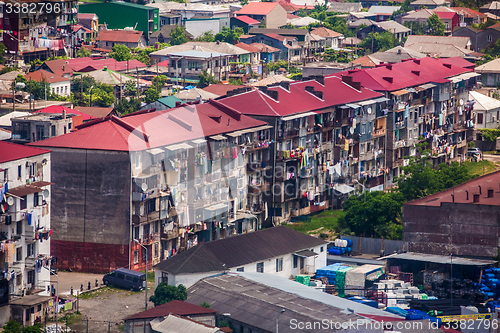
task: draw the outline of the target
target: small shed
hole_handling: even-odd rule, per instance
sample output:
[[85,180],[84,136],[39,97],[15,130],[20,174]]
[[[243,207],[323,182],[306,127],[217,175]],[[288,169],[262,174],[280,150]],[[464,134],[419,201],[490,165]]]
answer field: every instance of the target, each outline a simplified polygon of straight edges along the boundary
[[364,291],[366,287],[367,281],[372,282],[385,275],[384,266],[380,265],[376,265],[366,264],[353,269],[346,272],[345,283],[345,294],[348,295],[364,296]]
[[53,300],[52,296],[29,295],[13,300],[12,299],[10,303],[12,314],[12,318],[24,326],[30,326],[34,325],[36,319],[42,319],[44,315],[50,307]]

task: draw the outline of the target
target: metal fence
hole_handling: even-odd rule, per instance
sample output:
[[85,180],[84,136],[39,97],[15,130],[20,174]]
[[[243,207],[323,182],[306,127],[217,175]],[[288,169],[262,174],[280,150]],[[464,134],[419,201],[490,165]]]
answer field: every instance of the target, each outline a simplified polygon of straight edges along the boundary
[[353,252],[361,253],[374,254],[379,254],[383,250],[385,255],[391,254],[398,251],[403,250],[408,250],[408,243],[403,241],[395,240],[386,240],[378,238],[372,238],[352,236],[341,235],[341,239],[352,240],[353,243],[351,248]]

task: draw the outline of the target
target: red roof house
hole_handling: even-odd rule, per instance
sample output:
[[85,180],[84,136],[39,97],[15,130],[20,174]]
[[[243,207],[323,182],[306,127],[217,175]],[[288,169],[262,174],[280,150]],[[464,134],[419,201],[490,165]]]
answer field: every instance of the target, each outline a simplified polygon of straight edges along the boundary
[[33,147],[8,142],[4,141],[0,141],[0,163],[2,163],[16,160],[48,153],[50,152],[50,150]]
[[[96,118],[96,117],[86,114],[77,110],[76,110],[66,107],[58,105],[53,105],[48,107],[47,107],[34,112],[35,113],[49,113],[62,114],[64,110],[68,115],[70,114],[81,115],[83,121],[88,121]],[[75,123],[74,126],[76,126]]]
[[101,30],[98,35],[96,39],[99,48],[111,50],[115,43],[124,45],[130,48],[141,47],[146,46],[146,42],[142,31],[128,30]]
[[264,20],[267,28],[278,28],[287,24],[287,12],[279,3],[275,2],[251,2],[246,5],[239,11],[235,12],[235,16],[245,15],[251,18],[260,22]]

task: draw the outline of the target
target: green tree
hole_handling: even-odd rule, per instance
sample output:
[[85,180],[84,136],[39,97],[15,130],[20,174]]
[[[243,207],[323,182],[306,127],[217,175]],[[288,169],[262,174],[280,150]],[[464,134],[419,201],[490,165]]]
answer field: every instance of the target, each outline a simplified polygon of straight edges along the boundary
[[112,85],[104,84],[97,84],[88,94],[90,98],[91,104],[90,106],[96,105],[103,107],[108,107],[115,102],[114,92],[114,88]]
[[170,37],[170,44],[173,45],[180,45],[185,43],[189,41],[186,35],[186,31],[184,27],[180,26],[176,26],[171,32]]
[[125,98],[120,99],[115,105],[115,109],[120,115],[124,115],[132,113],[137,111],[140,110],[141,104],[141,100],[136,98],[131,98],[129,99]]
[[436,13],[433,13],[427,20],[428,27],[430,36],[431,35],[438,36],[444,36],[445,34],[445,26],[443,22],[441,20]]
[[110,53],[110,57],[118,61],[124,61],[133,59],[133,57],[130,48],[129,48],[123,44],[115,44],[112,49],[112,52]]
[[49,86],[49,85],[50,84],[45,81],[40,82],[32,80],[27,80],[24,76],[20,75],[18,75],[16,79],[16,82],[23,83],[25,84],[24,88],[21,89],[21,90],[29,93],[31,91],[32,96],[36,100],[41,100],[45,99],[45,95],[47,92],[47,99],[50,99],[50,94],[51,94]]
[[244,34],[244,30],[240,27],[235,28],[234,30],[224,27],[223,27],[221,32],[217,33],[214,37],[216,41],[225,42],[232,44],[239,40],[239,37]]
[[0,43],[0,62],[2,65],[5,61],[5,57],[4,56],[7,50],[6,46],[2,43]]
[[426,35],[428,30],[428,26],[427,22],[416,22],[410,21],[412,22],[405,22],[403,25],[408,28],[411,29],[411,34],[416,35]]
[[394,36],[389,32],[387,31],[382,33],[374,32],[376,33],[369,33],[367,37],[363,39],[359,46],[367,49],[371,51],[372,45],[372,36],[373,38],[373,52],[385,51],[394,47]]
[[137,85],[135,81],[136,80],[127,80],[125,86],[125,95],[128,96],[136,96],[137,94]]
[[152,86],[145,91],[145,102],[149,104],[150,103],[152,103],[161,98],[161,97],[160,93],[156,90],[156,88]]
[[201,74],[199,76],[199,81],[197,85],[199,88],[203,88],[211,84],[217,83],[218,82],[213,75],[207,72],[207,70],[203,70]]
[[92,52],[88,49],[82,46],[77,52],[76,54],[78,58],[90,57],[88,56],[90,56]]
[[201,35],[196,38],[196,41],[207,42],[211,42],[215,41],[215,37],[212,30],[208,30],[210,31],[206,31]]
[[160,91],[161,91],[161,88],[167,83],[169,79],[167,76],[163,75],[158,75],[153,78],[152,83],[153,84],[152,86],[156,88]]
[[168,282],[161,282],[156,288],[153,296],[150,297],[150,301],[156,306],[167,303],[174,300],[179,300],[184,301],[187,297],[187,292],[185,286],[181,284],[177,287],[168,285]]
[[240,0],[240,5],[243,6],[247,5],[249,1],[247,0]]

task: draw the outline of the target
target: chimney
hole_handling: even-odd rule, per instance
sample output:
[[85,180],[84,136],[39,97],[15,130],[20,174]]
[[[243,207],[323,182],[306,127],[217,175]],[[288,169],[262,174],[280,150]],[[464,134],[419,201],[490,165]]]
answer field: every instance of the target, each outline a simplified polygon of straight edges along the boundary
[[180,101],[176,101],[175,103],[175,107],[180,107],[182,104],[182,102]]
[[63,109],[62,116],[63,119],[66,119],[66,111],[67,110]]
[[323,85],[325,84],[325,79],[323,75],[316,75],[311,77],[319,83]]
[[383,77],[384,80],[390,83],[393,83],[393,77]]
[[323,91],[313,91],[312,93],[317,97],[323,100]]
[[419,76],[420,75],[420,71],[416,71],[412,70],[411,72],[416,75]]
[[480,198],[480,194],[475,193],[474,195],[473,193],[473,202],[475,203],[479,202]]
[[447,67],[447,68],[451,69],[451,64],[444,63],[443,66]]
[[494,195],[494,190],[491,188],[490,187],[487,191],[487,196],[488,198],[492,198]]
[[386,68],[390,70],[392,70],[392,64],[388,65],[386,65]]
[[305,86],[305,90],[311,93],[315,92],[314,91],[314,87],[312,86]]
[[265,93],[267,93],[268,87],[266,86],[260,86],[259,89],[260,90]]
[[354,82],[352,76],[342,76],[342,82],[343,82],[347,84],[353,88],[360,91],[361,89],[361,83],[359,82]]
[[419,59],[415,59],[413,60],[415,64],[420,65],[421,61]]

